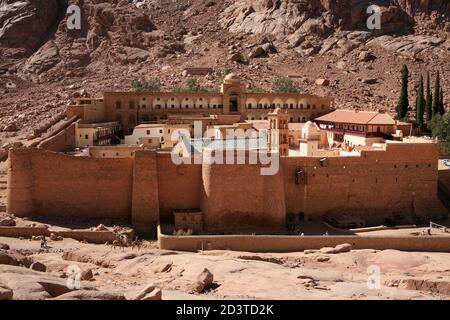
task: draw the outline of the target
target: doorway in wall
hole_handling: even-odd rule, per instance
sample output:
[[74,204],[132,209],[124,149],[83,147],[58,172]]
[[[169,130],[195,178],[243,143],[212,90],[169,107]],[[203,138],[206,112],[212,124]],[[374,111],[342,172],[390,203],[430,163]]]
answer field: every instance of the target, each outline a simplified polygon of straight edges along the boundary
[[230,95],[230,112],[238,112],[239,108],[238,100],[238,96],[234,94]]

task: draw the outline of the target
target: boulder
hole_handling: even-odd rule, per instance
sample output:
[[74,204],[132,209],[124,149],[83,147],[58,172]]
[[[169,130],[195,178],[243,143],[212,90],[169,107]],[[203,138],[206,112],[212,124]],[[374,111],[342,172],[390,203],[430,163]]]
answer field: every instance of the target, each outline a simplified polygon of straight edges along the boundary
[[333,248],[334,247],[325,247],[320,249],[320,253],[327,254],[335,254],[349,252],[352,250],[352,245],[347,243],[343,244],[340,244]]
[[320,249],[320,253],[329,254],[334,254],[336,253],[335,248],[331,247],[325,247]]
[[198,293],[201,293],[209,286],[213,284],[213,282],[214,278],[212,273],[206,268],[198,275],[197,280],[195,287],[195,291]]
[[350,252],[352,249],[352,245],[347,243],[345,243],[343,244],[337,245],[335,248],[336,253],[341,253]]
[[316,80],[315,83],[316,85],[321,86],[329,86],[330,83],[329,80],[321,78],[320,78]]
[[[5,218],[0,218],[0,226],[16,226],[16,223],[14,219],[10,217],[3,217]],[[5,130],[3,131],[7,131],[9,130]]]
[[30,269],[41,272],[46,272],[46,266],[43,264],[39,262],[35,262],[31,264]]
[[2,128],[2,131],[7,132],[13,132],[18,131],[18,128],[16,124],[14,123],[10,123],[6,125]]
[[8,287],[7,286],[0,283],[0,301],[5,300],[12,300],[13,296],[13,290]]
[[151,284],[147,286],[136,295],[133,299],[134,300],[162,300],[162,292],[160,288],[152,284]]
[[15,257],[11,254],[7,253],[4,251],[0,251],[0,265],[11,265],[15,266],[19,265],[19,263],[16,257]]
[[234,53],[230,55],[228,59],[229,61],[238,62],[243,62],[244,60],[244,58],[242,54],[240,53]]
[[81,280],[87,281],[92,279],[93,277],[93,273],[91,269],[88,269],[81,271]]
[[249,53],[248,58],[253,59],[253,58],[257,58],[261,57],[266,54],[266,51],[261,47],[263,46],[258,46],[255,48]]
[[44,45],[35,53],[31,57],[26,60],[24,67],[24,71],[31,73],[39,74],[46,71],[50,69],[54,66],[60,61],[59,50],[58,46],[51,40]]
[[53,300],[126,300],[123,294],[118,293],[104,292],[97,291],[91,290],[77,290],[70,292],[60,295]]
[[8,250],[10,249],[9,245],[4,243],[0,243],[0,249],[3,250]]
[[376,84],[378,83],[378,79],[374,78],[364,78],[366,79],[362,79],[362,82],[365,84]]
[[274,53],[276,52],[276,48],[275,47],[272,43],[268,42],[264,44],[260,47],[267,53]]
[[359,55],[359,60],[362,62],[367,62],[372,61],[376,59],[376,57],[372,52],[368,51],[362,51]]
[[40,300],[53,298],[72,291],[67,285],[67,281],[51,274],[39,272],[29,269],[17,266],[0,265],[0,283],[2,283],[11,289],[14,293],[14,298],[21,300]]

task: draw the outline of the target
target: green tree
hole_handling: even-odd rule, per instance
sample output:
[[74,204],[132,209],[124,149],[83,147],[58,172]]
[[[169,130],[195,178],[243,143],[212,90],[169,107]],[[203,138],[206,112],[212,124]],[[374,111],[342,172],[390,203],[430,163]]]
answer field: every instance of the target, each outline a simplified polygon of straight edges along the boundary
[[431,131],[433,137],[438,139],[440,141],[439,146],[440,150],[440,154],[444,156],[450,156],[450,112],[442,116],[438,113],[432,119],[429,123],[429,127]]
[[252,93],[263,93],[266,91],[262,88],[257,86],[252,86],[249,91]]
[[287,78],[280,78],[276,80],[275,80],[273,84],[273,88],[274,92],[279,93],[298,93],[298,90],[294,83],[291,79]]
[[161,84],[159,79],[152,79],[148,81],[142,80],[134,80],[132,83],[133,88],[137,91],[142,92],[142,91],[153,92],[160,92],[161,88]]
[[406,117],[408,112],[409,105],[408,94],[408,85],[409,71],[406,65],[404,65],[401,72],[402,74],[402,84],[400,96],[399,101],[397,105],[396,112],[397,110],[398,119],[402,119]]
[[441,88],[440,92],[440,96],[439,103],[440,101],[440,106],[439,110],[441,115],[444,115],[445,113],[444,98],[443,93],[443,89]]
[[447,136],[447,133],[444,126],[445,125],[443,117],[439,114],[438,114],[434,116],[433,117],[429,124],[429,127],[431,131],[433,137],[441,140],[445,140]]
[[420,78],[419,87],[417,92],[416,111],[416,120],[418,128],[420,132],[423,130],[424,122],[424,118],[425,106],[426,102],[424,96],[424,89],[423,76],[420,76]]
[[186,88],[182,91],[189,92],[208,92],[208,89],[201,86],[197,83],[197,80],[193,79],[188,79],[187,83],[186,84]]
[[432,118],[432,101],[433,99],[431,91],[430,76],[429,71],[427,74],[426,94],[426,110],[427,118],[426,116],[427,121],[430,121]]
[[436,76],[436,78],[434,92],[434,96],[432,110],[433,115],[435,115],[439,113],[440,111],[440,77],[439,70]]

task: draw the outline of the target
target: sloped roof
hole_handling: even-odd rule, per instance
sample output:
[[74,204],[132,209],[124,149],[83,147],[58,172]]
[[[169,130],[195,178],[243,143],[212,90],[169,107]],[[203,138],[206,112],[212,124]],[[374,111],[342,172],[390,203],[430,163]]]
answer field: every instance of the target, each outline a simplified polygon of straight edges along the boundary
[[316,121],[331,122],[342,123],[346,123],[372,125],[395,125],[395,121],[392,117],[385,113],[374,112],[370,111],[343,110],[342,110],[337,110],[320,117],[316,118]]

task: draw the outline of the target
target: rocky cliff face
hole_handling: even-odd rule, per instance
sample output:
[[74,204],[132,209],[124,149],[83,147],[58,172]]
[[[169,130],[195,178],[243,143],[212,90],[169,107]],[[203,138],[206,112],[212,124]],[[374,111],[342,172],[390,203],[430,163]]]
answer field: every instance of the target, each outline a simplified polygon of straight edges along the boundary
[[44,44],[49,37],[53,34],[56,29],[65,6],[64,1],[56,0],[32,0],[24,1],[0,0],[0,54],[5,57],[22,57],[31,54]]
[[[132,80],[142,78],[159,78],[163,90],[171,90],[184,85],[188,77],[183,71],[185,67],[206,66],[213,68],[214,72],[197,78],[198,83],[213,90],[219,87],[225,70],[233,70],[252,86],[270,90],[273,79],[294,74],[295,82],[301,92],[334,96],[338,107],[393,111],[398,97],[400,69],[406,63],[411,69],[411,87],[417,86],[418,75],[439,70],[443,77],[445,101],[450,101],[450,0],[208,0],[175,1],[171,0],[0,0],[0,141],[6,134],[14,138],[17,132],[1,133],[1,128],[15,128],[25,136],[64,108],[70,100],[86,90],[93,96],[105,90],[130,90]],[[372,3],[380,6],[382,14],[381,30],[366,30],[367,6]],[[66,7],[77,4],[82,10],[82,30],[67,30]],[[327,79],[328,86],[315,85],[318,78]],[[411,88],[411,115],[414,115],[414,96]]]
[[[401,35],[414,34],[414,27],[428,12],[433,12],[428,27],[450,31],[450,2],[443,0],[434,1],[414,0],[392,1],[383,0],[375,1],[351,0],[339,0],[335,1],[327,0],[240,0],[235,2],[224,11],[220,21],[222,26],[235,33],[268,34],[274,35],[277,40],[283,40],[288,43],[288,47],[293,48],[305,57],[317,53],[323,53],[335,48],[342,56],[370,39],[384,35]],[[377,4],[381,10],[381,30],[368,30],[366,23],[369,16],[366,11],[370,4]]]

